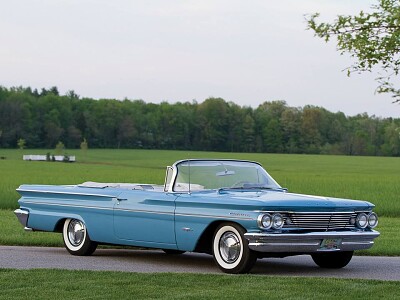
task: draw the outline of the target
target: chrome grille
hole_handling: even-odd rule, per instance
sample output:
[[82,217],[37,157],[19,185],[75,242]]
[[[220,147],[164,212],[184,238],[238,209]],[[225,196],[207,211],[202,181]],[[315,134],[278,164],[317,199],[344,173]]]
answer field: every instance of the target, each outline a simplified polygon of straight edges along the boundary
[[355,213],[344,213],[292,213],[285,215],[285,223],[284,228],[296,228],[307,229],[322,230],[341,229],[352,228],[356,225],[350,223],[350,218],[354,217],[355,218],[357,214]]

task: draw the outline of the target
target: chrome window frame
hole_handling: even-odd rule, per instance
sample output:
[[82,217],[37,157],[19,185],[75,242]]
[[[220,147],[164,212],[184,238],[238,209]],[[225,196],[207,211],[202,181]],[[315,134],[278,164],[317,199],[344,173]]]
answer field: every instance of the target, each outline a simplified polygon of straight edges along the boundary
[[[178,168],[179,164],[185,163],[196,162],[219,162],[217,161],[226,162],[238,162],[255,164],[261,167],[274,182],[279,187],[281,187],[277,181],[265,170],[261,164],[255,161],[244,160],[228,159],[186,159],[184,160],[180,160],[176,162],[171,166],[173,167],[167,167],[166,179],[169,172],[168,168],[172,168],[173,173],[172,174],[171,182],[169,186],[167,191],[168,193],[187,194],[191,194],[191,191],[175,191],[174,189],[178,175]],[[166,181],[164,184],[164,190],[166,190]]]

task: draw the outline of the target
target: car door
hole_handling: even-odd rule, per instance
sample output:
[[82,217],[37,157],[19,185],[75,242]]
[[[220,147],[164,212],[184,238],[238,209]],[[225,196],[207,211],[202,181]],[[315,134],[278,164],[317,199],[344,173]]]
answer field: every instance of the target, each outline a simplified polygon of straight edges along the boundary
[[172,194],[161,192],[133,190],[124,192],[120,194],[114,205],[114,233],[118,239],[134,241],[141,245],[148,244],[150,246],[155,243],[162,244],[169,244],[176,245],[175,237],[174,220],[175,202],[176,196]]

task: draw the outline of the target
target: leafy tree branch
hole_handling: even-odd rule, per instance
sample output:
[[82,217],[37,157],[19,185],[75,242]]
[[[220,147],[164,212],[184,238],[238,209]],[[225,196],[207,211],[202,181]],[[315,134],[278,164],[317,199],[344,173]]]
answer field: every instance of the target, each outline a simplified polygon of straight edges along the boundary
[[366,13],[362,11],[357,15],[352,16],[344,15],[340,15],[331,23],[319,22],[320,14],[316,13],[306,17],[307,23],[307,29],[314,31],[315,36],[322,38],[327,42],[334,36],[337,41],[337,49],[342,54],[349,53],[351,57],[355,58],[354,64],[348,68],[348,74],[355,72],[359,73],[372,71],[374,68],[378,70],[379,74],[376,79],[378,83],[377,93],[391,93],[395,102],[400,102],[400,89],[397,82],[400,69],[400,0],[379,0],[378,5],[372,5],[372,13]]

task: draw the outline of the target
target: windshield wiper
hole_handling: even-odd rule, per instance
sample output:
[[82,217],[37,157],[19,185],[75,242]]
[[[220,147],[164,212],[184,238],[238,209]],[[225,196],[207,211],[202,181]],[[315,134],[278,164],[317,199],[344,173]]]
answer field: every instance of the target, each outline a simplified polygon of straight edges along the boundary
[[257,186],[253,186],[251,187],[247,187],[244,189],[255,189],[270,190],[286,191],[287,191],[287,188],[277,187],[273,187]]
[[223,187],[218,189],[218,192],[228,190],[270,190],[283,191],[287,191],[287,188],[275,187],[257,186],[247,186],[245,187]]
[[218,188],[217,191],[220,192],[218,191],[231,190],[242,190],[247,188],[241,187],[220,187],[222,188]]

